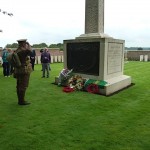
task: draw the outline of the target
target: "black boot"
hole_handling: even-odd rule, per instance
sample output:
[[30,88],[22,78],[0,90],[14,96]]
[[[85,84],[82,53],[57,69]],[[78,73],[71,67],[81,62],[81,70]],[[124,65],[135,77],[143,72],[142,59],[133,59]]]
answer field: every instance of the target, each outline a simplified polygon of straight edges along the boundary
[[18,104],[21,105],[29,105],[30,103],[26,101],[20,103],[19,101]]
[[24,100],[25,95],[25,91],[19,91],[18,96],[19,97],[18,100],[18,104],[21,105],[29,105],[30,103]]

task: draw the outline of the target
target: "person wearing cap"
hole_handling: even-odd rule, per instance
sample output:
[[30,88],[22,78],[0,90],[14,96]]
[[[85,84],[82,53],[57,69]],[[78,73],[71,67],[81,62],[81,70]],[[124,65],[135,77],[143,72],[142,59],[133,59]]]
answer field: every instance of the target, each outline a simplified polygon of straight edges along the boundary
[[51,57],[50,53],[49,53],[47,48],[45,48],[43,53],[41,55],[42,69],[43,70],[42,74],[42,78],[45,78],[45,73],[47,73],[47,78],[49,78],[49,76],[50,72],[49,74],[50,70]]
[[19,67],[15,67],[14,70],[14,79],[15,77],[17,81],[16,90],[17,90],[18,102],[19,105],[26,105],[30,104],[29,102],[25,101],[25,96],[26,90],[29,84],[30,73],[32,72],[32,67],[30,63],[31,46],[30,45],[27,41],[27,39],[21,39],[19,40],[18,41],[18,47],[16,51],[16,53],[17,53],[21,63],[21,66]]

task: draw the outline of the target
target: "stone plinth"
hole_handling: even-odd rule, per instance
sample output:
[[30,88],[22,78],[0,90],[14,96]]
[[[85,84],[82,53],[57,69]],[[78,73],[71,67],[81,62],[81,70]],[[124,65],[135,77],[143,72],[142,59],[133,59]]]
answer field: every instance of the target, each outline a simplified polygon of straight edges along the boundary
[[100,90],[100,94],[107,95],[109,95],[130,85],[131,83],[131,78],[127,76],[123,75],[124,63],[124,40],[115,39],[111,38],[101,38],[95,37],[97,38],[78,38],[71,40],[64,40],[64,68],[73,69],[76,74],[80,75],[84,78],[87,78],[97,80],[103,80],[107,82],[108,84],[103,88],[105,89]]

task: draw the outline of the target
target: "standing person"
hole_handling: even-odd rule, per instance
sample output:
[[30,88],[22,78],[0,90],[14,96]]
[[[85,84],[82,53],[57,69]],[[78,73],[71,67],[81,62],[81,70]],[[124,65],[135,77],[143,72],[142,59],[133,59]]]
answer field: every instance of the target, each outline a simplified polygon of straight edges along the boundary
[[36,53],[34,49],[33,48],[30,55],[30,60],[32,65],[32,69],[34,72],[34,67],[35,61]]
[[32,67],[30,63],[30,57],[29,59],[31,52],[31,47],[29,43],[28,43],[26,39],[20,39],[22,40],[18,40],[18,47],[16,51],[16,53],[17,53],[21,63],[21,66],[19,67],[15,67],[14,70],[14,77],[15,77],[17,81],[16,90],[17,88],[18,104],[21,105],[26,105],[30,104],[29,102],[25,101],[25,96],[26,90],[29,84],[30,73],[32,72]]
[[7,59],[7,57],[9,54],[7,49],[4,49],[2,54],[3,66],[3,75],[6,77],[10,77],[10,67],[9,63]]
[[[41,71],[43,71],[42,59],[40,58],[41,63],[42,67]],[[41,55],[42,57],[43,49],[40,50]]]
[[43,53],[41,55],[41,60],[42,64],[43,68],[42,66],[43,71],[42,78],[45,78],[45,70],[47,73],[47,78],[49,78],[50,65],[51,59],[50,53],[49,53],[47,48],[45,48]]
[[[9,74],[12,75],[14,70],[14,68],[12,64],[10,62],[9,65],[9,72],[10,70]],[[8,48],[8,55],[11,55],[14,51],[13,52],[11,48]]]

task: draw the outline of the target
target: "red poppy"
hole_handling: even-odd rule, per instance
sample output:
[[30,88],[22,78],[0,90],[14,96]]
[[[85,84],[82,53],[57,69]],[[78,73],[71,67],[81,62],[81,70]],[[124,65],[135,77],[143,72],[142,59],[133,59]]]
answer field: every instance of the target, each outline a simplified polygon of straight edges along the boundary
[[99,93],[99,89],[98,85],[94,84],[89,84],[87,87],[87,91],[91,93]]
[[75,91],[74,90],[74,89],[67,86],[68,87],[64,87],[63,90],[63,91],[67,93]]

